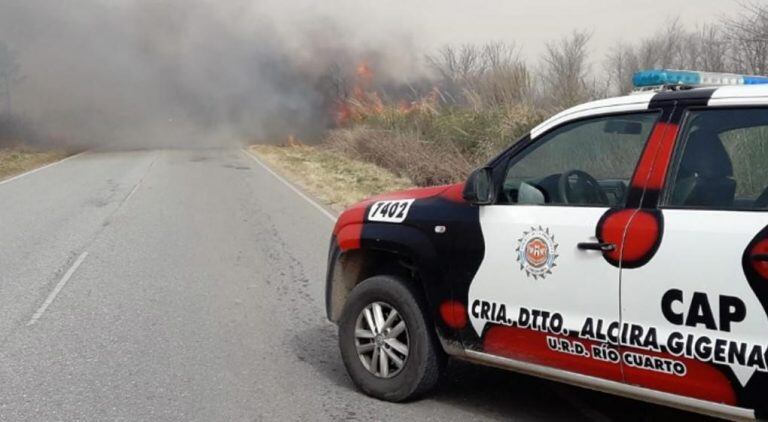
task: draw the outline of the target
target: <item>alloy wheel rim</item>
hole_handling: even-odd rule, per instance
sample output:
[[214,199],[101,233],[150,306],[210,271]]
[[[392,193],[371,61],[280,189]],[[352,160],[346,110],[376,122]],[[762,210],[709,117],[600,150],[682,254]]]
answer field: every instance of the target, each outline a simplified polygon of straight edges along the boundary
[[377,301],[369,304],[361,311],[357,318],[355,328],[355,344],[358,355],[364,367],[373,375],[380,378],[392,378],[402,371],[407,361],[410,343],[407,325],[399,312],[392,306],[384,302]]

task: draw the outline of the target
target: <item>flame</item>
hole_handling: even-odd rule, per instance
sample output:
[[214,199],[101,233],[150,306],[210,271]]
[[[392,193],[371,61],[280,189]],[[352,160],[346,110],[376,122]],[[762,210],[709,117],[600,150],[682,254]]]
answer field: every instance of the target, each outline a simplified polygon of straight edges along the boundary
[[363,61],[358,64],[356,68],[356,73],[357,77],[361,80],[367,81],[369,82],[373,80],[374,74],[372,69],[367,62]]
[[366,61],[362,61],[355,66],[353,85],[348,96],[337,100],[333,106],[332,115],[333,120],[338,127],[345,126],[351,123],[361,121],[366,118],[383,114],[388,110],[398,113],[407,114],[416,111],[427,111],[434,110],[439,101],[440,95],[438,88],[434,87],[430,92],[423,97],[416,100],[400,100],[387,107],[380,94],[375,88],[375,73],[372,67]]
[[360,120],[366,115],[381,113],[384,111],[384,105],[378,93],[373,89],[375,74],[371,66],[365,61],[361,61],[356,65],[355,70],[354,84],[348,97],[337,100],[333,112],[333,119],[337,126],[343,126],[352,121]]
[[340,100],[336,102],[335,109],[333,114],[333,118],[336,126],[342,126],[349,122],[352,116],[352,111],[346,100]]

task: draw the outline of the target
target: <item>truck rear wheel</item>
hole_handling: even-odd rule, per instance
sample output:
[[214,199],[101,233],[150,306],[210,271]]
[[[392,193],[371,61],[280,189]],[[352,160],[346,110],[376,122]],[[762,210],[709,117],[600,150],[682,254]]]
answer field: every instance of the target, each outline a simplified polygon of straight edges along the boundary
[[398,402],[416,397],[430,390],[437,382],[447,359],[437,341],[433,326],[429,321],[421,295],[409,284],[399,278],[391,276],[374,276],[362,282],[353,289],[342,312],[339,324],[339,344],[342,357],[348,373],[357,387],[369,395],[384,400]]

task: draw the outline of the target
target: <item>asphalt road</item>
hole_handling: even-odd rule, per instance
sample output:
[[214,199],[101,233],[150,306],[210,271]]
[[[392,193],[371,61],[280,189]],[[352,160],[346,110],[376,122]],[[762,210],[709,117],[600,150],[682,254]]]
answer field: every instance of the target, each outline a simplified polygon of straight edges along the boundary
[[653,420],[661,418],[694,419],[693,415],[492,369],[452,362],[443,385],[426,399],[406,404],[392,404],[373,400],[356,392],[345,372],[337,351],[335,327],[325,320],[323,295],[326,252],[333,221],[240,150],[162,150],[158,151],[91,152],[0,185],[0,420],[154,420],[187,421],[295,420]]

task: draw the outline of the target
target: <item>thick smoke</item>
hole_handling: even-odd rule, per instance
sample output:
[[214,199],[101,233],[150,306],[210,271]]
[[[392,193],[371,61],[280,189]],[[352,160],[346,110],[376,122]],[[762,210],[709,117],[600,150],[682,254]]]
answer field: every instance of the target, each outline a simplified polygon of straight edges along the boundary
[[331,123],[330,103],[340,88],[339,79],[345,79],[361,59],[375,64],[380,78],[396,81],[400,74],[416,74],[406,33],[392,35],[388,43],[361,42],[357,31],[325,14],[308,11],[297,16],[293,9],[259,5],[247,0],[137,0],[133,1],[87,0],[0,0],[0,39],[16,51],[21,69],[19,81],[13,86],[13,111],[33,124],[45,138],[94,146],[139,147],[193,147],[224,146],[251,141],[274,141],[292,135],[311,140]]

